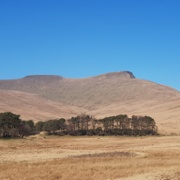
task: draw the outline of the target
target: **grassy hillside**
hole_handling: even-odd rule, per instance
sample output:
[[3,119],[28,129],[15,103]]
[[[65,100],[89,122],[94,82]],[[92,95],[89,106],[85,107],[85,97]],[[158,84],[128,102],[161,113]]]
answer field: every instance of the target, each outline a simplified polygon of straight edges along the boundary
[[23,119],[29,120],[31,119],[36,121],[62,117],[67,118],[78,115],[80,112],[84,112],[85,110],[81,108],[70,106],[44,99],[35,94],[32,94],[15,91],[9,91],[0,90],[0,112],[4,112],[9,111],[18,114],[20,114]]

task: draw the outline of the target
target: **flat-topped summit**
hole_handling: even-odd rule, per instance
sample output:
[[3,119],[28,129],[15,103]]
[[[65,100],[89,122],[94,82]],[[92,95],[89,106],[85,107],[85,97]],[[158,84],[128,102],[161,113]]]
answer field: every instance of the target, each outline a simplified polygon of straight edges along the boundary
[[64,78],[62,76],[52,75],[29,75],[31,76],[26,76],[22,79],[36,80],[49,80],[56,79],[59,80]]
[[117,72],[114,72],[103,74],[95,77],[100,77],[111,78],[116,77],[125,78],[129,78],[127,79],[131,78],[134,79],[135,77],[133,73],[129,71],[121,71]]

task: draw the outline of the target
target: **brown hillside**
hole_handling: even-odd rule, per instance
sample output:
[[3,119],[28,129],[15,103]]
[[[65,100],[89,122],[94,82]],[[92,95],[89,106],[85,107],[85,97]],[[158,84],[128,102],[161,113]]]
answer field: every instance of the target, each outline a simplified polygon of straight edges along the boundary
[[[180,134],[180,105],[180,92],[174,89],[148,81],[136,79],[131,72],[126,71],[122,72],[104,74],[99,76],[81,79],[69,79],[58,76],[28,76],[22,79],[0,81],[0,89],[20,91],[28,93],[33,93],[44,99],[59,103],[63,104],[65,107],[70,106],[86,109],[86,112],[96,116],[97,117],[101,117],[118,114],[125,113],[129,115],[148,115],[155,118],[161,132],[171,133],[172,132]],[[77,109],[73,112],[80,112],[81,109]],[[64,111],[65,115],[70,111]],[[53,117],[58,115],[54,112]],[[34,116],[32,112],[32,120]],[[41,118],[45,118],[45,116]]]
[[0,90],[0,112],[4,112],[9,111],[21,115],[21,118],[27,120],[32,119],[36,121],[40,120],[44,120],[63,117],[64,118],[70,118],[70,117],[78,115],[80,112],[84,112],[84,109],[70,106],[59,103],[44,99],[38,96],[38,95],[26,93],[15,91],[9,91]]

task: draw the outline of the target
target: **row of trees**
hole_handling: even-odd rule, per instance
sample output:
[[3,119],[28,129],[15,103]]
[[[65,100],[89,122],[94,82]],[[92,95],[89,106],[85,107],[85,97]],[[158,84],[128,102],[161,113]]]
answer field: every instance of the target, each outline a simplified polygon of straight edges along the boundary
[[106,117],[102,119],[96,119],[91,116],[83,114],[72,118],[67,120],[63,119],[64,118],[45,121],[44,122],[40,121],[35,124],[32,120],[26,121],[21,120],[19,115],[14,114],[10,112],[0,113],[0,137],[21,137],[26,136],[44,131],[49,134],[68,135],[153,135],[157,134],[157,127],[154,119],[148,116],[133,116],[130,118],[126,115],[121,115]]
[[78,116],[77,116],[67,120],[63,119],[45,121],[45,122],[40,121],[36,123],[36,129],[38,132],[45,131],[49,134],[68,135],[66,134],[73,135],[125,135],[153,135],[157,134],[157,127],[155,122],[154,119],[148,116],[133,116],[130,118],[126,115],[121,115],[106,117],[102,119],[96,119],[91,116],[83,114]]
[[88,115],[80,115],[82,116],[73,117],[67,121],[67,130],[69,134],[74,135],[148,135],[152,135],[157,134],[157,127],[155,122],[154,119],[148,116],[132,116],[132,118],[130,118],[126,115],[121,115],[106,117],[102,119],[95,119]]

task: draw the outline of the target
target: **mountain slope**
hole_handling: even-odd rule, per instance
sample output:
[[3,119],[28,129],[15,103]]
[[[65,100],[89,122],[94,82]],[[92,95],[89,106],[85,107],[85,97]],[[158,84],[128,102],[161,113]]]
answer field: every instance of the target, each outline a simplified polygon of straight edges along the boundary
[[[161,132],[166,133],[180,133],[180,127],[178,126],[180,114],[180,92],[174,89],[148,81],[136,79],[134,75],[130,72],[126,71],[122,72],[110,73],[82,79],[69,79],[58,76],[28,76],[24,78],[16,80],[8,80],[0,81],[0,89],[7,90],[12,90],[35,94],[44,99],[63,104],[65,106],[71,106],[81,108],[86,112],[97,117],[101,117],[118,114],[125,113],[129,115],[149,115],[155,118]],[[74,112],[80,112],[79,109]]]
[[78,115],[80,113],[85,111],[84,109],[71,106],[66,106],[60,103],[58,103],[48,100],[42,98],[37,95],[15,91],[9,91],[0,90],[0,112],[4,112],[9,111],[21,115],[21,118],[27,120],[32,119],[36,121],[57,118],[70,118],[70,117]]

